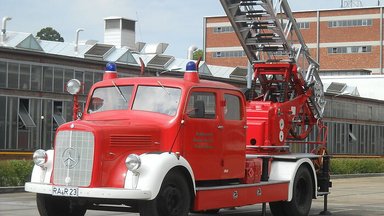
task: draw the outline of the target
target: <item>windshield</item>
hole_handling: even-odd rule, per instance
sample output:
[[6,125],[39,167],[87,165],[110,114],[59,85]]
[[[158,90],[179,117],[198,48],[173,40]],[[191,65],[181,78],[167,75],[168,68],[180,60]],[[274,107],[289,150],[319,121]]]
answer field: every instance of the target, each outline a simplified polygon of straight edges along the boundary
[[160,86],[139,86],[137,91],[132,109],[134,110],[138,110],[156,112],[173,116],[176,114],[180,99],[181,93],[181,89],[177,88],[164,87],[160,82]]
[[109,87],[97,88],[93,93],[88,109],[88,113],[92,113],[105,111],[110,110],[127,110],[128,108],[128,104],[132,95],[132,92],[133,86],[119,86],[113,85],[115,86]]

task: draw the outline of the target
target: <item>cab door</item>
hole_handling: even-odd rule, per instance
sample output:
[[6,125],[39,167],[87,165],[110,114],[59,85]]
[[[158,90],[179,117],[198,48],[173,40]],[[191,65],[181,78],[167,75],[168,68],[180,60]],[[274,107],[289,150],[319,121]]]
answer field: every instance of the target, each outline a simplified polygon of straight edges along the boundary
[[245,166],[246,138],[246,122],[245,115],[244,98],[241,92],[230,90],[221,90],[220,111],[219,115],[220,123],[220,135],[222,142],[222,151],[223,169],[222,178],[231,179],[238,178],[243,178],[245,170]]
[[184,123],[182,132],[183,140],[183,154],[190,164],[193,170],[196,180],[212,180],[221,178],[222,170],[222,149],[220,133],[220,122],[218,114],[219,110],[218,105],[218,100],[219,96],[217,90],[213,89],[195,88],[191,90],[184,113]]

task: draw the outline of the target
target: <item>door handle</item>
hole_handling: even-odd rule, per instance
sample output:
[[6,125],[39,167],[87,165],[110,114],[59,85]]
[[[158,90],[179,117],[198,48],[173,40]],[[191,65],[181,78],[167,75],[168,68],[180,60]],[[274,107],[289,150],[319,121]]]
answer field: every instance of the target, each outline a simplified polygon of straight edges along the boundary
[[221,125],[220,126],[219,124],[218,129],[223,129],[225,127]]

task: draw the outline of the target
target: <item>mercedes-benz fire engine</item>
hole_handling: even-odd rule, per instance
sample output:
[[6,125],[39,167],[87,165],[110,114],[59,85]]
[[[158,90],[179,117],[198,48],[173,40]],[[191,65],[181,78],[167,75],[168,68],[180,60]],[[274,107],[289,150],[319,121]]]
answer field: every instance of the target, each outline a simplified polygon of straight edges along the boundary
[[[87,209],[112,210],[124,210],[138,212],[143,216],[184,216],[191,212],[215,213],[224,208],[268,203],[273,215],[308,216],[313,198],[329,193],[328,159],[325,148],[326,129],[321,120],[325,103],[321,81],[317,75],[318,64],[311,58],[287,3],[283,0],[275,3],[271,0],[220,0],[253,67],[253,72],[247,77],[253,77],[245,94],[238,88],[228,84],[212,81],[200,80],[196,63],[192,61],[187,64],[184,78],[154,77],[117,78],[116,65],[109,62],[102,81],[94,84],[90,90],[82,115],[76,115],[77,96],[82,84],[77,80],[70,80],[66,89],[75,96],[75,120],[62,125],[57,129],[53,149],[36,151],[33,157],[35,164],[30,182],[25,183],[25,190],[36,193],[37,205],[40,214],[46,216],[83,216]],[[296,143],[305,143],[308,149],[321,149],[310,153],[292,153],[291,148]],[[308,141],[308,137],[314,129],[318,131],[315,141]],[[308,70],[297,63],[306,61]],[[294,45],[288,37],[299,43]],[[276,13],[273,6],[282,11]]]

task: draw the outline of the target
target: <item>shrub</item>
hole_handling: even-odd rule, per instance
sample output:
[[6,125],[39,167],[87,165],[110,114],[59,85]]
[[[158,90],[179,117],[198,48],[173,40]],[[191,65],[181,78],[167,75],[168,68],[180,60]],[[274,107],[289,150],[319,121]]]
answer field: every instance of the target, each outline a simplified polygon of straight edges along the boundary
[[332,159],[331,160],[331,174],[352,174],[373,173],[384,173],[384,158],[334,158]]
[[33,163],[32,161],[22,160],[7,160],[3,161],[0,161],[0,187],[13,186],[23,186],[25,182],[30,180],[31,172],[32,174]]

